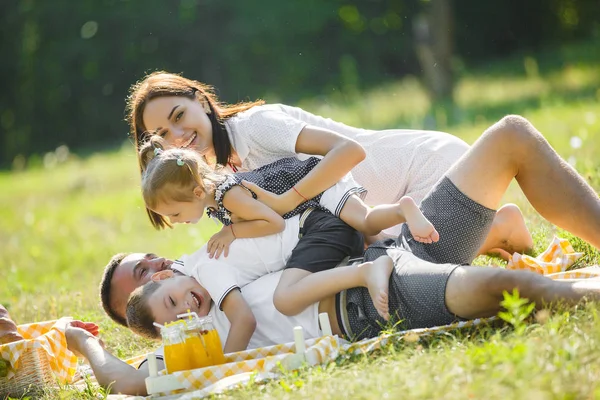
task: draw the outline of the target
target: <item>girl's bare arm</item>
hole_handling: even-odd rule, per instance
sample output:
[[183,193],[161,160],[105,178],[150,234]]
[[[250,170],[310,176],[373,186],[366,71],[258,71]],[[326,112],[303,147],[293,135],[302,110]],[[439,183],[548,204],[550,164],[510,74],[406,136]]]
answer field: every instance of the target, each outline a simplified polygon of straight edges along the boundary
[[266,236],[280,232],[285,229],[285,223],[283,218],[273,210],[261,202],[252,198],[251,194],[244,188],[240,186],[234,186],[225,195],[223,199],[223,205],[240,221],[233,224],[234,233],[236,238],[249,238]]

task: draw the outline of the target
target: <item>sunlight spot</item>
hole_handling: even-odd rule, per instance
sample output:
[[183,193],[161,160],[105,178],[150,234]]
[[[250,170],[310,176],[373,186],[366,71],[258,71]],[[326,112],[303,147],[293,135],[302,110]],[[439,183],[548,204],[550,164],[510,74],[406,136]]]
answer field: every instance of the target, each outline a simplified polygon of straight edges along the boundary
[[583,142],[581,138],[577,136],[573,136],[570,140],[570,144],[572,148],[577,149],[581,147]]
[[35,217],[33,213],[31,212],[26,212],[24,218],[25,225],[30,226],[32,226],[35,222]]
[[595,123],[596,121],[596,117],[595,113],[591,112],[587,112],[585,115],[585,122],[589,125],[591,125]]
[[81,31],[80,33],[82,38],[85,39],[89,39],[95,36],[98,30],[98,23],[94,21],[88,21],[81,26]]
[[44,155],[43,160],[43,164],[46,169],[50,169],[55,167],[56,166],[58,161],[55,153],[53,152],[49,152]]
[[55,151],[55,154],[58,162],[61,163],[66,162],[69,157],[70,152],[68,146],[64,145],[60,145],[62,146],[57,147]]

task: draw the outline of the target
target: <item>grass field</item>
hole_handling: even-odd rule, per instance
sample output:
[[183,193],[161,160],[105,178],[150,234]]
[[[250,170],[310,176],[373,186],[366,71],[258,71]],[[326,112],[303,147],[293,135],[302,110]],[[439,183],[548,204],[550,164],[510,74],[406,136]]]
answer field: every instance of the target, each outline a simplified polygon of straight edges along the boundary
[[[83,158],[71,154],[65,162],[55,162],[55,155],[47,155],[45,165],[16,172],[0,172],[0,274],[2,281],[0,300],[20,323],[66,316],[97,322],[108,348],[122,359],[148,350],[153,343],[137,338],[105,317],[98,304],[98,284],[103,268],[112,254],[123,251],[154,252],[169,257],[194,252],[218,227],[209,221],[164,232],[154,231],[146,219],[139,191],[137,166],[132,145],[126,142],[120,149]],[[233,397],[308,398],[496,398],[561,399],[600,398],[600,319],[597,305],[589,305],[574,309],[557,311],[543,321],[532,321],[522,333],[508,328],[481,328],[395,347],[376,357],[343,359],[326,367],[289,375],[279,381],[247,388],[231,393]],[[435,125],[472,143],[485,128],[507,113],[522,114],[535,124],[564,158],[569,160],[596,190],[600,189],[600,69],[600,44],[596,41],[558,49],[535,55],[524,54],[462,73],[456,92],[457,107],[450,110],[431,110],[427,99],[414,78],[410,77],[360,94],[310,99],[297,104],[311,111],[357,126],[379,128],[421,128]],[[515,187],[505,198],[522,206],[536,241],[536,251],[540,251],[557,231],[538,217]],[[577,248],[587,253],[583,264],[596,264],[599,256],[597,252],[564,232],[557,233],[572,239]],[[48,398],[71,398],[76,392],[65,389],[60,392],[48,394]],[[497,261],[481,257],[479,263]]]

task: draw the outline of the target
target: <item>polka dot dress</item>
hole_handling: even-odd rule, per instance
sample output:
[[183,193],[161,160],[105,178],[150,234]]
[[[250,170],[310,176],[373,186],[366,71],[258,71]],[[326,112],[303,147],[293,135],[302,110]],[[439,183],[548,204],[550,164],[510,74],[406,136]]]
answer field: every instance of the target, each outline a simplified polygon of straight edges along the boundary
[[[305,160],[300,160],[293,157],[281,159],[249,172],[238,172],[229,176],[219,185],[215,191],[215,199],[219,208],[208,208],[207,213],[209,217],[217,219],[225,225],[231,224],[231,212],[224,207],[223,200],[225,193],[234,186],[238,185],[244,186],[240,183],[244,180],[254,183],[266,190],[276,194],[282,194],[290,189],[295,185],[304,177],[321,161],[315,157],[311,157]],[[301,204],[293,210],[282,216],[286,219],[299,214],[310,208],[316,208],[328,212],[328,210],[319,203],[322,195],[321,193],[313,198]],[[253,197],[256,198],[256,194],[252,193]]]

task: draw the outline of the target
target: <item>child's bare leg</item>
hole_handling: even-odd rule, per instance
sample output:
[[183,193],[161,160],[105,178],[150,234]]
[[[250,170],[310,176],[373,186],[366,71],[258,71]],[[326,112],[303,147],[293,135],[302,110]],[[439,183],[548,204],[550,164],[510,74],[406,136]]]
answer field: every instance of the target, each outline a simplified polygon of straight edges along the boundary
[[377,235],[383,230],[402,223],[406,222],[415,240],[427,243],[437,242],[440,236],[433,226],[410,197],[405,196],[396,204],[379,205],[371,208],[367,205],[357,196],[351,196],[341,210],[340,217],[346,223],[367,236]]
[[417,205],[411,197],[405,196],[400,199],[398,204],[400,211],[406,220],[407,225],[414,239],[420,242],[427,243],[437,242],[439,239],[439,234],[433,225],[423,214]]
[[374,261],[361,264],[357,266],[361,273],[364,281],[363,286],[367,286],[373,304],[380,315],[387,321],[389,320],[389,307],[388,303],[389,287],[389,281],[393,268],[393,260],[388,256],[381,256]]
[[291,268],[284,270],[274,294],[274,305],[281,313],[291,316],[298,314],[311,305],[328,297],[333,296],[343,290],[363,286],[368,288],[376,308],[384,318],[389,317],[387,302],[389,280],[393,267],[391,258],[383,255],[374,262],[348,266],[339,267],[315,273],[298,268]]

